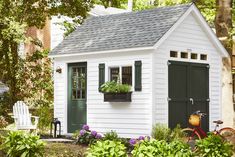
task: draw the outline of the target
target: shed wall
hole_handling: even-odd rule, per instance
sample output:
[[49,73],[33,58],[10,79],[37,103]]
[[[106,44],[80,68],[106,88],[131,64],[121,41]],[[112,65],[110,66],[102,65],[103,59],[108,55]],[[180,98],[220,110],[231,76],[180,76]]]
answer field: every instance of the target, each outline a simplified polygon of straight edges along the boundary
[[[154,117],[154,123],[163,123],[168,124],[168,103],[167,99],[168,95],[168,68],[167,61],[172,60],[188,62],[207,63],[210,65],[209,74],[209,92],[210,98],[209,109],[210,117],[209,115],[210,130],[214,129],[214,125],[212,122],[215,120],[221,119],[222,115],[221,110],[221,79],[222,61],[221,57],[218,52],[218,51],[212,43],[199,23],[191,12],[186,18],[164,42],[159,47],[154,54],[154,71],[153,69],[154,78],[153,83],[155,84],[154,89],[154,103],[153,107]],[[177,58],[170,58],[170,50],[181,52],[189,52],[201,54],[207,54],[207,61],[187,59]]]
[[[125,137],[137,137],[140,135],[149,135],[151,131],[152,119],[152,70],[151,72],[152,59],[151,52],[143,51],[139,53],[137,52],[125,52],[108,54],[82,56],[65,58],[61,59],[55,59],[54,64],[54,68],[55,70],[58,66],[62,68],[62,74],[56,73],[54,75],[55,79],[54,84],[55,91],[54,112],[55,117],[58,117],[62,122],[62,130],[65,135],[67,132],[67,63],[78,62],[82,62],[87,61],[87,122],[91,129],[103,133],[115,130],[120,136]],[[134,78],[134,61],[141,60],[142,62],[142,92],[132,92],[132,102],[128,103],[111,103],[103,101],[103,94],[98,92],[98,67],[99,63],[105,63],[106,82],[108,79],[108,66],[125,65],[132,65],[133,73],[133,80]],[[132,84],[134,85],[134,81]]]

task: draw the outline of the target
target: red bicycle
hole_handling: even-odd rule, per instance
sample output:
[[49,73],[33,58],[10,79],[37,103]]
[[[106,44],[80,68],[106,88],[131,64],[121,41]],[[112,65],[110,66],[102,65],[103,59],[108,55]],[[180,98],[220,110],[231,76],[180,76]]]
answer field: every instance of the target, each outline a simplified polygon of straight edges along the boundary
[[[189,123],[194,127],[190,128],[190,127],[182,129],[183,132],[185,136],[185,142],[186,142],[192,147],[196,146],[195,145],[195,142],[197,139],[201,139],[207,137],[207,133],[201,128],[201,120],[205,115],[206,117],[206,113],[199,111],[197,111],[192,114],[191,114],[189,118]],[[212,122],[216,124],[214,131],[213,132],[213,133],[220,136],[225,140],[230,141],[234,138],[235,138],[235,131],[234,129],[229,127],[225,127],[220,129],[218,129],[220,124],[223,124],[223,121],[219,120],[215,121]]]

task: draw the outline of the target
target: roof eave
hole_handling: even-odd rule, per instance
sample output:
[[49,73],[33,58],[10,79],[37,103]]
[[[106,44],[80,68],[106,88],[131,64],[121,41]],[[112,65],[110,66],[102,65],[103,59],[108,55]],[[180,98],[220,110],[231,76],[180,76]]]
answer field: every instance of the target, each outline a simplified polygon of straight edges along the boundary
[[66,54],[58,54],[52,55],[54,54],[49,54],[49,58],[55,58],[70,57],[77,56],[92,55],[98,54],[113,53],[129,52],[134,52],[146,50],[152,50],[156,49],[152,46],[148,46],[150,47],[146,47],[130,48],[122,49],[112,50],[98,51],[86,52],[82,53],[78,53],[70,54],[72,53]]

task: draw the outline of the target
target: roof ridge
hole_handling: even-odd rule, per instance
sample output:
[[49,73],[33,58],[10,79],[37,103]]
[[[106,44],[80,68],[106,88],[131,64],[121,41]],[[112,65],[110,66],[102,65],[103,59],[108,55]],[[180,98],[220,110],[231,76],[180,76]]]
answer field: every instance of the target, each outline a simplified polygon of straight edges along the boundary
[[164,9],[162,8],[166,9],[180,7],[187,6],[189,7],[195,3],[192,2],[188,3],[180,4],[168,6],[159,6],[161,7],[156,6],[153,8],[152,8],[141,10],[134,11],[121,13],[113,14],[98,16],[93,16],[86,18],[89,19],[95,19],[99,18],[112,17],[123,15],[128,15],[132,14],[141,13],[153,11],[160,9]]

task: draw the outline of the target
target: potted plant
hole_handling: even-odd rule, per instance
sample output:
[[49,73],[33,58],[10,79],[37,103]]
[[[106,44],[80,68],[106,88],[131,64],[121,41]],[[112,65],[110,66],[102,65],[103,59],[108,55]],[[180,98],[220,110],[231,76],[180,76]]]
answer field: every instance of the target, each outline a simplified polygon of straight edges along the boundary
[[131,86],[127,84],[124,84],[118,83],[115,81],[105,82],[101,87],[101,92],[105,93],[104,94],[104,101],[107,102],[131,102]]

